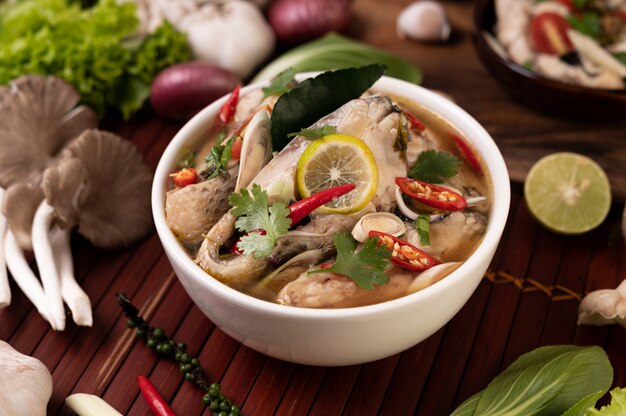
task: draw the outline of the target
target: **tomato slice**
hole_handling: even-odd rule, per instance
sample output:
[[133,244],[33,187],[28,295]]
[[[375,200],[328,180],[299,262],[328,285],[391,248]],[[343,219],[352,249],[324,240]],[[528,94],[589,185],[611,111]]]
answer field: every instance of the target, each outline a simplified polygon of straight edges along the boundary
[[195,183],[197,178],[197,173],[195,169],[191,168],[183,168],[174,173],[170,175],[173,179],[174,184],[178,187],[184,187]]
[[535,48],[538,52],[547,54],[560,56],[572,50],[573,47],[567,35],[567,31],[570,26],[564,17],[558,14],[551,12],[545,12],[535,16],[531,22],[531,37]]
[[237,137],[233,142],[231,148],[231,158],[235,160],[239,160],[241,158],[241,154],[243,141],[241,136],[237,136]]
[[456,211],[464,209],[467,205],[465,198],[461,195],[453,191],[448,188],[409,178],[397,177],[396,182],[402,192],[421,203],[430,207],[446,211]]
[[438,264],[438,260],[409,243],[394,236],[383,232],[371,230],[368,235],[373,238],[377,238],[380,244],[386,245],[392,252],[391,261],[396,264],[406,269],[414,271],[423,271]]

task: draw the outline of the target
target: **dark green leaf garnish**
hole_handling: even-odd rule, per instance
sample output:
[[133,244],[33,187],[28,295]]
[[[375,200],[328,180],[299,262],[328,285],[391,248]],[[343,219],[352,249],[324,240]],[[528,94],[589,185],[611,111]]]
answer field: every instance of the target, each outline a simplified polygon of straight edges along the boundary
[[406,116],[403,116],[399,119],[397,132],[396,139],[394,143],[394,151],[403,151],[407,149],[410,139],[409,132],[407,126]]
[[303,129],[298,132],[288,134],[287,137],[291,138],[297,136],[303,136],[314,140],[323,137],[327,135],[334,134],[337,132],[336,127],[331,125],[326,125],[328,126],[323,126],[318,128],[308,129]]
[[589,12],[585,12],[580,17],[575,15],[571,15],[566,18],[568,22],[572,28],[584,34],[593,38],[598,38],[599,34],[600,36],[601,28],[600,17],[595,13]]
[[351,279],[360,287],[366,289],[373,289],[375,285],[382,285],[388,282],[388,277],[385,271],[390,262],[391,250],[384,245],[379,246],[375,238],[368,237],[360,251],[356,252],[356,244],[354,239],[348,231],[341,233],[335,233],[333,237],[333,242],[337,250],[337,259],[334,265],[329,268],[310,271],[309,273],[323,273],[327,272],[340,274]]
[[273,110],[270,122],[270,127],[272,138],[273,150],[278,151],[283,149],[289,141],[288,134],[306,128],[324,116],[332,112],[350,100],[357,98],[382,76],[386,68],[384,65],[375,64],[357,68],[351,68],[325,72],[314,78],[308,79],[279,98]]
[[433,150],[428,150],[421,153],[416,162],[411,168],[408,173],[409,177],[426,182],[435,184],[442,183],[447,179],[457,174],[459,169],[462,165],[462,161],[448,152]]
[[261,88],[264,94],[264,98],[273,95],[281,95],[289,91],[297,85],[297,83],[295,80],[295,71],[293,68],[289,68],[277,75],[272,81],[268,87]]
[[196,153],[194,150],[189,150],[181,156],[181,157],[178,164],[178,168],[182,169],[183,168],[189,168],[194,167],[194,160]]
[[430,215],[426,214],[419,214],[419,215],[416,221],[416,229],[418,233],[420,240],[420,244],[426,246],[430,245]]
[[[214,145],[209,155],[205,159],[208,166],[205,177],[209,179],[217,177],[220,173],[224,173],[226,170],[226,166],[232,155],[232,147],[233,143],[238,136],[233,136],[227,140],[225,144],[221,145]],[[218,136],[218,143],[221,141]]]

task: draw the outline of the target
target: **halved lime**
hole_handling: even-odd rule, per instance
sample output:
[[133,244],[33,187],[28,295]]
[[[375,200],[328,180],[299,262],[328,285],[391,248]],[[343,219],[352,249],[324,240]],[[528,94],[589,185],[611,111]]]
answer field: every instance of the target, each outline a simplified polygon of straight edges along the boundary
[[356,137],[342,134],[331,134],[315,140],[305,149],[298,162],[297,166],[296,183],[300,196],[305,197],[335,186],[352,183],[356,185],[356,189],[328,203],[319,209],[329,212],[345,214],[358,211],[364,208],[376,194],[378,183],[378,171],[375,158],[371,150],[363,141]]
[[609,181],[605,173],[599,165],[588,157],[575,153],[563,152],[549,155],[536,162],[530,170],[525,182],[524,191],[526,202],[530,211],[535,218],[547,228],[556,232],[566,234],[580,234],[597,227],[606,217],[610,209],[611,197]]

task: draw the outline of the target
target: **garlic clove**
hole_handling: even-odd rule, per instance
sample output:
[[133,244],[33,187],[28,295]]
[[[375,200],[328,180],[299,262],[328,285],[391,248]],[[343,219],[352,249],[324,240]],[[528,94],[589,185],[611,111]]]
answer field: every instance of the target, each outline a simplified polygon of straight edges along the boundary
[[578,313],[578,324],[587,324],[599,326],[617,323],[626,328],[626,279],[615,289],[605,289],[593,291],[586,295],[582,300],[579,306]]
[[404,233],[405,229],[403,221],[394,214],[386,212],[374,212],[363,216],[354,227],[352,231],[353,238],[362,243],[368,238],[369,232],[373,230],[387,233],[395,236],[399,236]]
[[14,349],[7,343],[0,340],[0,415],[14,415],[45,416],[48,402],[52,392],[52,378],[50,373],[43,363],[32,357],[20,353]]
[[444,42],[448,40],[450,36],[451,30],[447,15],[444,8],[440,3],[429,0],[421,0],[413,3],[406,7],[399,15],[397,19],[396,26],[398,36],[403,39],[408,38],[416,41],[425,42]]

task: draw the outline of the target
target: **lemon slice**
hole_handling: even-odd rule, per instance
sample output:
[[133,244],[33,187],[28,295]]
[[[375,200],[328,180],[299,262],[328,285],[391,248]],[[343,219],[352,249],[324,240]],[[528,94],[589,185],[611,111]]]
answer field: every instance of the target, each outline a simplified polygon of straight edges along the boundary
[[378,171],[376,161],[371,150],[362,140],[353,136],[338,134],[332,134],[313,141],[305,150],[298,161],[296,179],[299,193],[303,198],[332,187],[351,183],[357,185],[354,190],[328,203],[319,209],[327,212],[347,214],[361,210],[369,203],[376,193],[378,182]]
[[524,187],[524,191],[526,202],[531,213],[537,220],[549,229],[564,234],[580,234],[597,227],[606,217],[610,209],[611,199],[610,187],[608,179],[601,167],[588,157],[573,153],[556,153],[545,157],[536,162],[529,172]]

